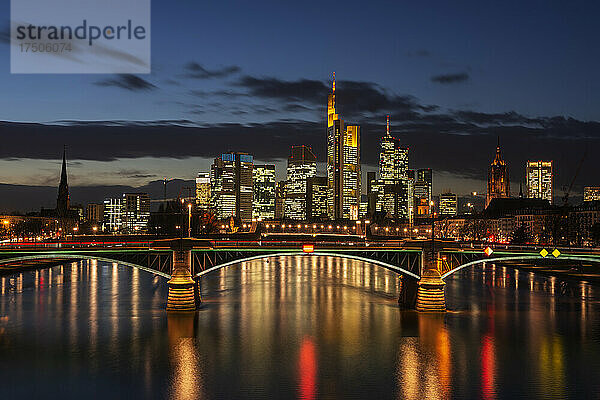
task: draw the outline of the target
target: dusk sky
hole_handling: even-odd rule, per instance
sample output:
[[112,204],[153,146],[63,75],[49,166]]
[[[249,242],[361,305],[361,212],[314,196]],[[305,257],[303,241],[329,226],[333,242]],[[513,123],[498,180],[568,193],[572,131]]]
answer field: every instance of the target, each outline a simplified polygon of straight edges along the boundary
[[[101,185],[143,185],[163,177],[193,179],[198,171],[207,171],[214,156],[229,150],[250,152],[261,162],[277,162],[279,179],[285,178],[285,161],[291,144],[311,144],[320,162],[325,161],[325,108],[333,70],[338,78],[338,109],[341,119],[361,125],[363,172],[377,168],[379,138],[385,131],[385,115],[390,113],[392,132],[410,147],[410,168],[434,168],[434,193],[449,189],[460,194],[483,190],[498,136],[510,168],[511,190],[517,193],[527,159],[551,159],[555,161],[557,195],[573,178],[578,162],[588,151],[574,188],[579,196],[583,185],[599,185],[595,156],[600,149],[600,49],[597,44],[597,18],[600,6],[597,2],[506,1],[416,2],[216,2],[198,1],[152,2],[152,73],[148,75],[10,75],[9,36],[9,1],[2,0],[0,8],[0,91],[0,175],[0,183],[34,186],[57,185],[63,143],[68,146],[70,186]],[[325,167],[320,163],[319,174],[325,175]]]

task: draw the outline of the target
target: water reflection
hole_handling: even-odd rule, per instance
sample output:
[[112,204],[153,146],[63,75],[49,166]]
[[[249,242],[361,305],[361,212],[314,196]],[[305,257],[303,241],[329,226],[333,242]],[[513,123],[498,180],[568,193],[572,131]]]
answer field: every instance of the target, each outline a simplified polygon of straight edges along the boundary
[[203,306],[199,312],[187,317],[169,315],[163,310],[166,297],[166,281],[144,272],[92,260],[0,278],[0,374],[12,383],[2,398],[59,397],[153,398],[387,398],[412,399],[465,398],[514,398],[530,392],[534,397],[593,397],[600,387],[599,290],[586,283],[572,283],[491,264],[480,270],[464,270],[447,281],[447,303],[453,311],[443,314],[423,314],[398,310],[397,276],[391,272],[356,261],[314,256],[249,261],[214,273],[202,281]]

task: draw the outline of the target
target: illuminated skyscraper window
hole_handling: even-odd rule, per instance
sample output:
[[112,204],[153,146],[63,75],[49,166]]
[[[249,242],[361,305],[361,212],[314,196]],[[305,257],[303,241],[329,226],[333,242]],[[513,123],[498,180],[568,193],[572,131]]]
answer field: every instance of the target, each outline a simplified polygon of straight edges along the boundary
[[196,181],[196,206],[200,209],[208,209],[210,206],[210,172],[199,172]]
[[243,221],[250,221],[252,218],[252,211],[253,193],[252,188],[253,172],[253,158],[250,154],[230,152],[226,153],[215,159],[211,168],[211,202],[215,209],[218,218],[226,218],[231,216],[238,217]]
[[440,195],[439,206],[439,211],[440,215],[445,216],[453,216],[457,215],[457,209],[458,199],[456,194],[447,192]]
[[275,219],[275,192],[276,188],[275,165],[255,165],[253,171],[253,218],[268,219]]
[[284,203],[285,211],[284,209],[285,218],[300,220],[307,219],[306,204],[307,180],[316,175],[316,158],[310,147],[301,145],[302,146],[292,146],[291,153],[288,159],[286,193]]
[[360,199],[360,181],[361,177],[360,154],[360,126],[350,126],[344,127],[344,121],[338,118],[335,107],[336,83],[334,74],[332,91],[328,98],[327,118],[328,122],[327,133],[327,173],[329,197],[328,202],[328,214],[330,219],[358,219]]
[[131,233],[146,232],[150,215],[150,199],[148,193],[125,193],[123,195],[121,211],[122,229],[126,233]]
[[528,161],[526,169],[527,193],[527,197],[545,199],[552,203],[553,201],[553,165],[552,161]]
[[408,170],[408,147],[401,146],[399,139],[393,137],[390,133],[389,116],[387,117],[386,132],[381,141],[379,172],[380,177],[378,182],[379,198],[376,200],[377,204],[376,211],[386,211],[395,217],[404,218],[409,218],[410,204],[409,197],[410,187],[410,182]]

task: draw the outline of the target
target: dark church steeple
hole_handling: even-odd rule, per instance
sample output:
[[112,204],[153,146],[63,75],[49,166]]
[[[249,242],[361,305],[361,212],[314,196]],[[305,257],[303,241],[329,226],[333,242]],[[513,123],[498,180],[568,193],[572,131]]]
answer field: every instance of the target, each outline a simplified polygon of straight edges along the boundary
[[70,206],[69,201],[69,192],[67,179],[66,158],[66,145],[63,151],[63,155],[61,177],[59,186],[58,190],[57,205],[56,209],[58,217],[66,217]]

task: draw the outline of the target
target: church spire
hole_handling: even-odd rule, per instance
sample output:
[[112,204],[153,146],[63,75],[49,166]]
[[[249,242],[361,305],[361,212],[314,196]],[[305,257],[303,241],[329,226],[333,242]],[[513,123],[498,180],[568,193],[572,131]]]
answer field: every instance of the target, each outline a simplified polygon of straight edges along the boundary
[[69,193],[67,177],[66,158],[66,144],[63,150],[63,155],[61,175],[60,184],[59,184],[56,210],[59,217],[66,217],[68,213],[69,207]]
[[62,169],[61,174],[61,184],[60,182],[61,186],[63,183],[68,186],[67,179],[66,160],[66,146],[65,144],[63,151]]

